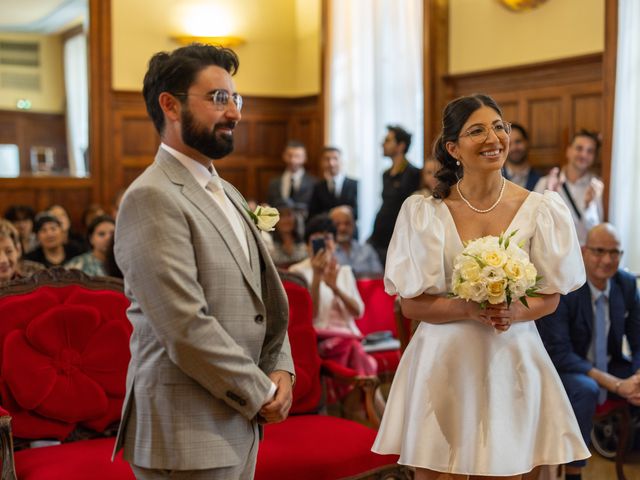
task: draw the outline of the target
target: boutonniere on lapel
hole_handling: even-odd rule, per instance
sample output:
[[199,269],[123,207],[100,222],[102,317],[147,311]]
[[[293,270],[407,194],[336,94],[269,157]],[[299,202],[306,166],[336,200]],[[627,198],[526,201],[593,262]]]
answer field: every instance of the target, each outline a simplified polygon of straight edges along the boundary
[[259,230],[267,232],[275,231],[275,226],[278,222],[280,218],[278,210],[272,207],[258,206],[253,212],[248,206],[245,206],[247,212]]

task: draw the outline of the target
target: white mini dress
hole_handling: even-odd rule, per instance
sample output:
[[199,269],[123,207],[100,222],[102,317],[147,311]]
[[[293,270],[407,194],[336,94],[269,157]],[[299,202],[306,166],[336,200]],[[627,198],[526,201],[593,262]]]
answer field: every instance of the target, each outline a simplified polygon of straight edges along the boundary
[[[561,464],[590,457],[559,376],[546,351],[533,321],[513,324],[508,331],[498,334],[490,327],[471,320],[439,324],[421,323],[403,355],[394,379],[380,428],[372,450],[382,454],[400,454],[399,463],[448,473],[504,476],[526,473],[536,466]],[[454,259],[464,248],[446,203],[431,197],[415,195],[406,200],[399,214],[388,253],[385,271],[385,285],[388,293],[410,298],[426,293],[432,295],[445,295],[449,292]],[[542,277],[540,293],[567,293],[580,287],[586,279],[579,245],[570,212],[556,192],[532,193],[525,199],[506,232],[517,230],[514,241],[521,242]]]

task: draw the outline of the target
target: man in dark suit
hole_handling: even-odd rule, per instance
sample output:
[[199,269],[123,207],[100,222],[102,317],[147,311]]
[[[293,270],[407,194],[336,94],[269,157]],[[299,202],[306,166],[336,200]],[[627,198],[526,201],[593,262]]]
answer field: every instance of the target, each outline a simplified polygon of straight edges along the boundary
[[321,167],[323,172],[324,180],[317,182],[314,188],[309,205],[309,218],[322,213],[326,213],[336,206],[345,205],[350,206],[356,219],[357,219],[357,207],[358,185],[358,181],[347,177],[342,173],[342,165],[341,152],[338,148],[331,146],[327,146],[323,148],[321,156]]
[[[588,443],[596,406],[611,395],[624,398],[634,405],[640,405],[640,306],[640,299],[634,276],[618,268],[622,253],[618,236],[612,225],[605,223],[596,226],[588,233],[586,244],[582,247],[582,251],[588,282],[581,288],[562,297],[555,313],[539,320],[538,325],[544,343],[559,373],[579,423],[584,439]],[[583,460],[567,465],[567,479],[581,479],[580,473],[587,460]],[[623,335],[627,338],[632,354],[630,358],[623,352]]]
[[504,177],[526,189],[532,191],[542,176],[538,171],[532,169],[528,161],[528,155],[529,137],[524,127],[516,123],[512,123],[511,128],[509,153],[503,169],[503,173]]
[[270,181],[268,189],[268,200],[269,205],[277,205],[282,203],[287,200],[291,200],[296,210],[302,213],[306,220],[310,200],[317,179],[305,171],[304,166],[307,156],[304,144],[295,140],[291,140],[287,144],[283,152],[282,157],[286,167],[282,175]]

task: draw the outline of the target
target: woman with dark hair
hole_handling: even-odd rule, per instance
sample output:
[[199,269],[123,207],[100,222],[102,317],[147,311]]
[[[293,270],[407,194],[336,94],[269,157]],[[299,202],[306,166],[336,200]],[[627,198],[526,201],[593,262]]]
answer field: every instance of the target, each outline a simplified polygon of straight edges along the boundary
[[[433,197],[415,195],[405,201],[398,218],[388,253],[385,275],[386,292],[399,295],[404,315],[420,322],[396,373],[385,413],[373,450],[382,454],[400,454],[399,463],[416,467],[416,480],[483,478],[520,478],[538,466],[562,464],[590,456],[562,384],[539,337],[534,321],[556,310],[560,296],[584,284],[585,274],[571,214],[556,192],[532,193],[506,180],[500,172],[508,154],[510,125],[493,99],[483,94],[454,99],[444,109],[442,133],[434,144],[434,155],[442,165]],[[528,308],[517,301],[485,306],[450,296],[454,260],[470,240],[486,236],[497,236],[504,232],[514,233],[512,240],[520,246],[541,275],[539,297],[528,299]]]
[[[313,311],[313,323],[320,341],[318,346],[321,357],[333,360],[358,372],[363,375],[374,375],[377,371],[377,364],[375,359],[365,352],[361,343],[362,335],[354,321],[363,314],[364,306],[358,290],[355,277],[349,265],[339,265],[335,256],[335,245],[334,238],[336,231],[334,223],[327,214],[321,214],[311,218],[306,227],[305,237],[308,251],[308,258],[291,266],[289,270],[303,276],[308,283],[312,299]],[[342,389],[339,395],[345,394],[348,390]]]
[[113,218],[107,215],[102,215],[95,218],[89,225],[87,231],[87,235],[88,241],[91,246],[91,251],[75,257],[70,260],[65,266],[67,268],[74,268],[82,271],[89,275],[105,276],[107,273],[105,268],[110,248],[112,249],[112,243],[115,227],[115,222]]

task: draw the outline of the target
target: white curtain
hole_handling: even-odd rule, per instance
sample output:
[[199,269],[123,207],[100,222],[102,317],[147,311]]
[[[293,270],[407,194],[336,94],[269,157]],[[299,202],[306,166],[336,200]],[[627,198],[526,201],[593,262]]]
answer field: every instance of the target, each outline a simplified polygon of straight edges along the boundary
[[413,134],[412,143],[406,158],[420,168],[423,164],[423,95],[422,66],[422,0],[329,0],[328,64],[326,68],[326,124],[328,128],[328,143],[342,149],[346,174],[359,180],[359,232],[362,239],[369,237],[373,224],[373,220],[381,202],[382,172],[391,166],[390,160],[383,157],[381,144],[387,132],[386,124],[398,124]]
[[640,249],[637,244],[640,237],[640,216],[638,209],[640,202],[640,137],[638,133],[640,129],[640,2],[636,0],[618,0],[618,43],[616,76],[613,145],[612,151],[609,217],[620,233],[622,246],[625,251],[621,264],[634,273],[640,273]]
[[69,163],[69,175],[77,177],[81,177],[89,175],[85,158],[87,154],[89,138],[88,87],[87,37],[82,33],[69,38],[64,45],[64,69],[67,115],[67,143]]

